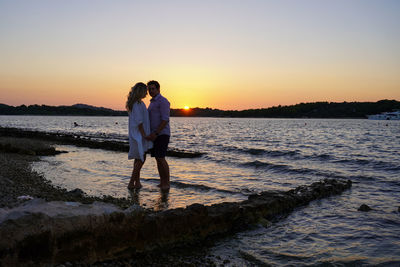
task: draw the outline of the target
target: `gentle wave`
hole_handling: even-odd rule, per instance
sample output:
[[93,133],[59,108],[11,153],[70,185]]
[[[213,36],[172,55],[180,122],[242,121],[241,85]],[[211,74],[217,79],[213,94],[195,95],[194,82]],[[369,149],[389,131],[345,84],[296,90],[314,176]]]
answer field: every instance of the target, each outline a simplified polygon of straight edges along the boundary
[[258,161],[260,160],[254,160],[256,161],[246,162],[241,164],[242,167],[246,167],[261,168],[266,170],[270,170],[280,172],[286,174],[290,173],[295,174],[314,174],[314,175],[318,173],[316,170],[307,168],[296,169],[291,167],[291,166],[283,164],[278,164],[266,162]]
[[293,156],[301,154],[298,152],[300,151],[287,151],[273,150],[269,150],[258,148],[242,148],[231,146],[222,146],[222,150],[226,152],[237,152],[245,154],[255,155],[258,156],[263,155],[267,155],[273,157]]
[[306,155],[302,154],[300,150],[270,150],[259,148],[242,148],[231,146],[221,146],[224,152],[235,152],[257,156],[267,156],[272,158],[279,157],[287,157],[292,158],[298,160],[318,160],[323,161],[330,160],[332,161],[336,159],[334,156],[327,154],[318,154]]
[[327,154],[314,154],[312,155],[308,155],[304,156],[303,155],[304,159],[308,159],[315,160],[315,159],[323,161],[330,160],[336,159],[335,158],[335,157],[331,155]]
[[350,165],[363,166],[363,167],[368,166],[373,168],[376,169],[388,171],[399,171],[400,169],[400,165],[394,164],[390,162],[372,160],[358,159],[342,159],[340,160],[336,160],[332,162],[335,163],[346,164]]
[[334,172],[317,169],[303,168],[295,168],[291,166],[282,164],[278,164],[266,162],[263,162],[256,160],[255,161],[247,162],[241,164],[242,167],[255,168],[259,168],[267,170],[271,170],[285,174],[294,174],[299,175],[297,174],[309,175],[322,178],[346,179],[364,181],[376,181],[378,177],[374,177],[362,175],[347,175],[337,170]]

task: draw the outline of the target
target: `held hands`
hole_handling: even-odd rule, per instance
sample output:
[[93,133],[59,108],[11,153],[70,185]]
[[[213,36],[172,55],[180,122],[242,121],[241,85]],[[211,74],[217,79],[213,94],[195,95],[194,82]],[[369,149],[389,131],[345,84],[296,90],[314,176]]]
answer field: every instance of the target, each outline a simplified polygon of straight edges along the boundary
[[155,133],[151,133],[151,134],[145,137],[146,140],[153,141],[156,139],[157,135]]

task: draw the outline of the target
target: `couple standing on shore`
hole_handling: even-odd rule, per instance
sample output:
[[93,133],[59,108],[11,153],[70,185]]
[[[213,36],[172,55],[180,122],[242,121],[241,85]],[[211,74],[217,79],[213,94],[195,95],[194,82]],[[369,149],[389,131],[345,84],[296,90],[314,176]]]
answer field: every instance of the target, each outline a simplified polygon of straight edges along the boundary
[[[170,104],[167,99],[160,94],[160,84],[156,81],[149,81],[147,85],[141,82],[134,85],[129,92],[127,99],[126,106],[129,116],[129,148],[128,159],[134,159],[132,175],[127,189],[140,189],[142,186],[140,180],[140,171],[146,159],[146,152],[150,151],[152,157],[155,157],[160,178],[160,182],[159,187],[163,190],[168,190],[170,187],[170,181],[169,166],[165,158],[170,137],[170,128],[169,124],[170,110]],[[142,100],[147,96],[147,91],[152,98],[148,110]]]

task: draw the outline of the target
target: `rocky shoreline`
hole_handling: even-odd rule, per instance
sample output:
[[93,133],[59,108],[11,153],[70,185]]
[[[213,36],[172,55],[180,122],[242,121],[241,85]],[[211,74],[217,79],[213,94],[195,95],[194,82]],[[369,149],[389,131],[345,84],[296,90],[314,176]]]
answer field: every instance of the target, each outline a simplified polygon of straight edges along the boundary
[[[50,144],[42,141],[20,138],[0,137],[0,216],[7,221],[13,216],[17,214],[28,214],[41,205],[45,203],[56,203],[69,207],[83,204],[89,206],[95,202],[100,203],[111,203],[123,210],[135,204],[127,199],[119,199],[111,196],[95,197],[89,197],[79,189],[68,191],[53,185],[41,175],[31,170],[30,163],[40,159],[35,155],[39,155],[38,151],[50,151],[49,155],[58,153]],[[164,251],[154,251],[143,253],[138,253],[133,257],[114,259],[87,264],[79,261],[73,261],[69,258],[58,266],[166,266],[217,266],[218,262],[228,261],[228,259],[221,257],[214,258],[206,254],[207,246],[195,249],[182,247],[175,247],[174,250]],[[18,260],[19,262],[12,265],[28,266],[49,265],[36,262],[31,264]],[[0,266],[10,266],[4,264],[4,260],[0,260]],[[5,257],[4,253],[9,253],[2,250],[0,258]],[[0,228],[4,230],[4,224],[0,221]],[[3,148],[5,147],[12,152],[6,152]],[[3,216],[12,216],[7,219]],[[22,235],[26,232],[21,229]]]
[[[187,207],[156,212],[142,208],[125,199],[88,197],[78,189],[71,191],[55,187],[43,177],[30,169],[30,162],[39,158],[25,153],[20,154],[1,152],[0,157],[0,188],[1,192],[0,205],[0,266],[26,265],[30,266],[63,264],[67,266],[83,266],[94,264],[98,266],[149,266],[162,266],[166,264],[178,266],[215,266],[215,260],[209,259],[200,251],[198,256],[194,256],[193,246],[214,238],[243,230],[254,224],[270,225],[269,221],[302,205],[306,205],[313,200],[338,194],[351,187],[351,181],[327,179],[307,186],[302,186],[286,192],[265,192],[251,196],[245,201],[234,203],[223,203],[207,206],[196,204]],[[48,144],[33,144],[25,139],[17,139],[14,143],[20,144],[32,152]],[[31,196],[31,200],[20,199],[19,196]],[[229,259],[221,259],[221,263],[229,263]],[[180,255],[190,252],[187,258]],[[18,145],[11,145],[12,150]]]
[[60,153],[51,144],[47,142],[22,138],[0,137],[0,208],[11,208],[19,205],[27,200],[34,198],[41,198],[47,201],[70,201],[79,202],[87,204],[92,203],[96,201],[100,201],[114,204],[121,208],[126,208],[132,205],[134,201],[123,198],[117,198],[110,196],[97,197],[86,195],[82,190],[78,189],[67,191],[66,189],[55,186],[43,176],[33,171],[30,164],[31,162],[39,160],[38,155],[54,155]]
[[111,204],[99,202],[87,205],[78,203],[74,204],[66,202],[48,202],[37,200],[31,200],[11,211],[0,213],[0,263],[5,265],[28,264],[56,264],[73,261],[89,264],[101,261],[122,258],[131,258],[137,255],[160,249],[170,249],[176,246],[191,246],[208,238],[235,232],[242,230],[250,225],[258,223],[268,224],[268,221],[283,213],[290,212],[295,208],[307,204],[313,200],[337,194],[351,187],[351,181],[325,180],[306,186],[302,186],[286,192],[265,192],[261,194],[250,196],[248,200],[237,203],[223,203],[206,206],[197,203],[187,207],[157,212],[147,210],[135,205],[123,210]]
[[[118,141],[98,140],[73,134],[59,133],[38,131],[7,127],[0,127],[0,136],[8,137],[27,138],[54,142],[59,144],[63,144],[100,149],[116,151],[127,152],[129,151],[129,144],[126,142]],[[171,157],[186,158],[194,158],[201,157],[205,153],[194,151],[188,151],[172,148],[167,150],[167,156]]]

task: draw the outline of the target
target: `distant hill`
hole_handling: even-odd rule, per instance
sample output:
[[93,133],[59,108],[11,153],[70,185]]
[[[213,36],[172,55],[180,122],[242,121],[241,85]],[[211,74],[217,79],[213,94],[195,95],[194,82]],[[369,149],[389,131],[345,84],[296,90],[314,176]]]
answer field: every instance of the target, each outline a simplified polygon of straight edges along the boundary
[[[189,110],[179,109],[171,109],[171,116],[180,117],[244,117],[267,118],[366,118],[368,115],[400,109],[400,102],[395,100],[381,100],[376,102],[323,102],[303,103],[287,106],[279,106],[261,109],[251,109],[239,111],[231,110],[226,111],[217,109],[205,108],[193,108]],[[0,115],[42,115],[77,116],[127,116],[127,111],[116,111],[111,109],[83,104],[77,104],[70,106],[59,106],[33,105],[27,106],[23,105],[14,107],[4,104],[0,104]]]
[[114,112],[114,110],[108,108],[92,106],[93,105],[81,104],[75,104],[71,106],[71,107],[75,108],[86,109],[90,109],[109,112]]
[[0,104],[0,115],[47,115],[70,116],[123,116],[127,115],[127,111],[115,111],[111,109],[101,107],[97,107],[84,104],[77,104],[70,106],[57,106],[37,105],[33,105],[25,106],[27,105],[16,106],[16,107],[3,104]]

